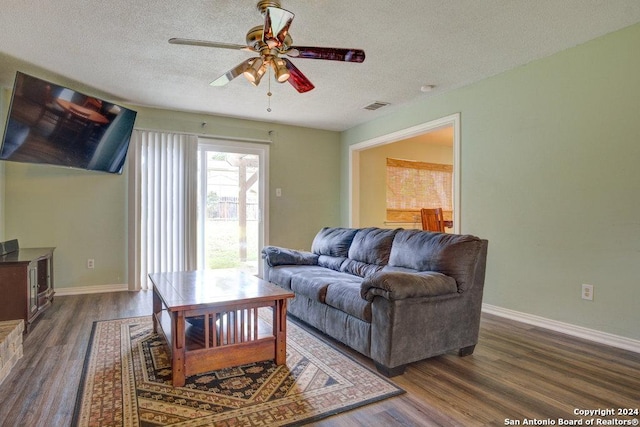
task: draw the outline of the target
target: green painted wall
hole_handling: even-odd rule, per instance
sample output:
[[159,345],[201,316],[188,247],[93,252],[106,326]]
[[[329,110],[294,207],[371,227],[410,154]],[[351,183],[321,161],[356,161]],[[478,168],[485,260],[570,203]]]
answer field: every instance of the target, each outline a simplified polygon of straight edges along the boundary
[[[489,252],[484,303],[640,340],[640,159],[640,28],[639,24],[452,92],[427,98],[421,103],[342,133],[342,174],[347,177],[349,145],[455,113],[461,112],[461,231],[489,239]],[[580,290],[583,283],[595,285],[594,302],[580,300]],[[347,182],[344,178],[341,189],[343,223],[347,222]]]
[[[5,217],[7,238],[18,238],[22,247],[55,246],[54,261],[56,288],[126,283],[127,273],[127,172],[120,176],[39,165],[3,162],[5,170]],[[340,145],[338,133],[304,128],[145,108],[131,107],[138,111],[137,128],[163,130],[248,139],[270,139],[270,188],[282,187],[282,197],[276,198],[273,190],[270,196],[270,243],[284,246],[308,249],[317,231],[324,225],[339,225],[339,160]],[[95,270],[86,269],[86,258],[95,258]]]
[[[126,173],[120,176],[55,167],[6,162],[5,168],[6,176],[5,202],[7,237],[18,239],[21,247],[56,247],[54,254],[54,273],[56,288],[126,283]],[[95,258],[95,269],[86,269],[87,258]]]

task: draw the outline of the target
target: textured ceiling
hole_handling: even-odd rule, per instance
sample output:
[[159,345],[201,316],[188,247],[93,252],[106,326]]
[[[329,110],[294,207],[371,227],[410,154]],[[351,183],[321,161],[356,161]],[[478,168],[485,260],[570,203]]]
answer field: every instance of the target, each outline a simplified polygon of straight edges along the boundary
[[[271,78],[271,112],[267,112],[269,83],[267,75],[256,89],[241,76],[223,87],[211,87],[209,83],[251,55],[249,52],[168,44],[167,40],[172,37],[201,39],[225,43],[244,44],[246,30],[263,22],[254,0],[196,0],[185,2],[174,1],[88,0],[3,0],[0,4],[0,84],[11,87],[16,69],[27,72],[35,66],[110,95],[111,100],[130,104],[196,112],[334,130],[343,130],[384,115],[403,105],[462,86],[519,66],[640,21],[640,1],[636,0],[417,0],[413,1],[349,0],[283,0],[282,7],[296,14],[290,31],[295,45],[361,48],[367,55],[363,64],[303,59],[291,60],[317,87],[311,92],[299,94],[288,84],[277,84]],[[375,100],[392,104],[374,112],[361,109]],[[433,91],[422,94],[420,87],[426,84],[437,85]]]

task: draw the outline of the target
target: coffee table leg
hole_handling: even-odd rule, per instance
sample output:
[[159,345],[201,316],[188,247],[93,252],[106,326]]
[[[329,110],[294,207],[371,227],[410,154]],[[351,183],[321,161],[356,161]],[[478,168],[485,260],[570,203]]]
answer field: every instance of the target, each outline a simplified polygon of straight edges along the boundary
[[275,363],[278,365],[282,365],[286,363],[286,309],[287,299],[281,299],[276,301],[275,309],[273,312],[274,317],[273,322],[273,326],[275,338]]
[[174,387],[183,387],[186,381],[185,374],[185,319],[182,311],[172,313],[172,381]]
[[153,314],[152,318],[153,322],[153,329],[154,333],[158,333],[158,321],[157,317],[160,312],[161,312],[162,308],[162,304],[159,296],[156,291],[154,286],[153,293]]

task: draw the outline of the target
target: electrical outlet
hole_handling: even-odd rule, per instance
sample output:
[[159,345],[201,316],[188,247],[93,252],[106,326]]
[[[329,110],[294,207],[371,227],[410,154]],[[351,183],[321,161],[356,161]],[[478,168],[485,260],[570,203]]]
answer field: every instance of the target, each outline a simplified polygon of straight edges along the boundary
[[90,269],[94,269],[94,259],[87,259],[87,268]]
[[582,284],[582,290],[581,295],[582,299],[592,301],[593,299],[594,293],[594,289],[593,285],[587,284]]

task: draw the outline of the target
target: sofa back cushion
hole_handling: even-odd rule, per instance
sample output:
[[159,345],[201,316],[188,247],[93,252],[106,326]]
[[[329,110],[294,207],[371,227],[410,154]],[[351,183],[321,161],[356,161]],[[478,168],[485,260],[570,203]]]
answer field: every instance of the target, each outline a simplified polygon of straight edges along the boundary
[[389,267],[406,268],[421,271],[434,271],[455,278],[458,288],[458,292],[463,292],[472,286],[474,277],[476,264],[482,248],[482,240],[475,236],[427,232],[419,230],[401,230],[395,236],[391,250],[389,261]]
[[348,259],[345,257],[338,257],[326,255],[319,255],[317,264],[322,267],[328,268],[336,271],[340,271],[341,265]]
[[368,228],[359,229],[355,235],[349,250],[347,260],[341,265],[341,271],[362,277],[370,275],[382,269],[388,262],[394,237],[399,229],[384,229],[372,227]]
[[350,228],[323,227],[316,235],[312,243],[311,251],[316,254],[321,255],[325,255],[335,257],[347,257],[350,246],[358,229]]
[[340,271],[364,278],[377,272],[381,270],[383,266],[372,264],[365,263],[348,258],[347,258],[341,266]]
[[395,236],[400,229],[384,229],[372,227],[373,228],[365,228],[358,230],[354,237],[348,253],[348,258],[365,263],[384,266],[389,263],[389,258],[393,241]]

